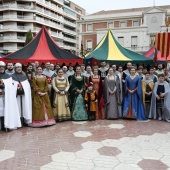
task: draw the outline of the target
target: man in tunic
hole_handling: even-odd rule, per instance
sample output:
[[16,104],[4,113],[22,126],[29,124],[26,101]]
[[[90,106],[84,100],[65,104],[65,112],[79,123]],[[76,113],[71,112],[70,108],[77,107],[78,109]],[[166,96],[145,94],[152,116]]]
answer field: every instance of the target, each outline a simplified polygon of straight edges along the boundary
[[168,121],[166,122],[170,122],[170,88],[169,84],[165,81],[165,76],[162,74],[160,74],[158,78],[158,82],[156,82],[154,88],[151,101],[151,110],[150,108],[149,118],[157,119],[158,116],[158,120],[163,120],[161,119]]
[[144,78],[143,69],[143,67],[141,66],[139,66],[138,71],[138,75],[141,80]]
[[69,70],[67,72],[68,76],[70,76],[74,75],[75,72],[74,72],[72,64],[69,65]]
[[117,67],[114,63],[112,66],[114,74],[114,75],[118,75],[118,71],[117,70],[116,71]]
[[128,62],[127,65],[127,69],[123,71],[123,82],[125,82],[126,77],[130,75],[130,70],[132,66],[132,63]]
[[31,88],[26,75],[22,70],[22,65],[20,63],[16,63],[15,66],[15,72],[12,76],[12,78],[14,82],[17,98],[17,101],[20,114],[21,120],[23,126],[28,126],[26,125],[32,123],[32,101],[31,92]]
[[150,105],[151,101],[152,93],[154,87],[154,83],[152,79],[150,78],[150,74],[148,71],[145,75],[145,76],[142,81],[142,88],[143,102],[145,110],[146,115],[148,118],[150,110]]
[[20,117],[19,114],[19,110],[17,104],[15,88],[11,78],[10,77],[5,71],[5,63],[1,61],[0,62],[0,125],[1,123],[0,129],[3,130],[12,129],[16,128],[21,127]]
[[149,73],[150,71],[150,77],[153,81],[155,84],[157,82],[158,78],[154,73],[155,72],[153,67],[150,67]]
[[7,62],[7,69],[5,71],[7,74],[12,75],[15,71],[14,70],[13,63],[9,62],[8,64]]
[[102,79],[103,81],[106,76],[107,76],[108,72],[108,68],[106,66],[106,62],[104,61],[102,61],[100,65],[101,65],[99,69],[98,68],[99,74],[99,75]]
[[86,73],[85,66],[83,63],[81,66],[81,75],[85,74]]
[[158,64],[158,69],[154,72],[158,75],[157,76],[160,74],[164,74],[164,72],[162,64]]
[[46,67],[42,74],[45,76],[46,76],[47,82],[48,80],[48,87],[49,91],[47,92],[49,92],[49,96],[51,96],[52,82],[52,80],[55,74],[54,71],[50,70],[51,66],[50,67],[50,62],[47,62],[45,66],[46,66]]

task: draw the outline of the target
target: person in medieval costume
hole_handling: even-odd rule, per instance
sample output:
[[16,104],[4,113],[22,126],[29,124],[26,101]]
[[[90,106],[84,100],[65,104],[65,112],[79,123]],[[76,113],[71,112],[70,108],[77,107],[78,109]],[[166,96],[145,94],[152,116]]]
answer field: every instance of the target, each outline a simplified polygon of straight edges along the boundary
[[98,67],[95,66],[93,69],[93,75],[89,78],[89,82],[92,82],[93,84],[93,88],[97,95],[96,109],[95,116],[96,120],[99,119],[104,119],[105,117],[104,111],[104,107],[102,107],[103,105],[102,106],[102,101],[104,101],[103,96],[102,80],[102,79],[98,74]]
[[147,118],[149,115],[150,109],[150,105],[151,101],[152,93],[154,87],[154,83],[152,79],[150,78],[150,74],[148,71],[145,75],[145,76],[142,81],[142,92],[143,102],[145,110],[146,116]]
[[62,121],[71,120],[71,115],[69,106],[68,97],[68,91],[70,87],[68,79],[64,77],[62,68],[57,71],[57,77],[53,78],[52,84],[53,86],[54,92],[55,90],[53,105],[54,109],[53,107],[54,116],[55,116],[57,121],[62,122]]
[[151,106],[149,116],[149,118],[157,119],[158,117],[158,120],[163,120],[161,119],[168,121],[166,122],[170,122],[170,88],[169,83],[165,81],[165,76],[162,74],[160,74],[158,78],[158,82],[156,82],[154,87],[151,102]]
[[98,68],[99,74],[99,75],[102,79],[103,81],[105,77],[106,77],[108,73],[108,68],[106,66],[106,62],[105,61],[101,61],[100,68]]
[[122,112],[123,118],[135,119],[140,120],[146,120],[146,117],[142,100],[142,96],[141,81],[139,77],[139,76],[136,75],[136,71],[135,68],[131,68],[130,71],[130,76],[127,76],[125,80],[125,83],[124,88],[125,88],[123,104],[123,114]]
[[28,124],[32,123],[32,101],[31,92],[31,88],[26,75],[22,70],[22,65],[20,63],[16,63],[15,66],[15,72],[12,76],[12,80],[13,79],[16,91],[18,105],[20,114],[21,120],[23,126],[27,126]]
[[132,66],[132,63],[128,62],[127,65],[127,69],[123,71],[123,77],[122,75],[123,79],[123,83],[124,83],[127,76],[130,76],[130,70]]
[[13,63],[12,62],[8,62],[7,65],[7,69],[5,71],[8,75],[12,75],[15,71],[14,70]]
[[0,61],[0,125],[1,123],[0,128],[1,130],[14,129],[21,127],[21,124],[19,111],[16,98],[16,93],[14,85],[11,77],[6,73],[5,72],[5,63],[2,61]]
[[38,66],[37,70],[37,74],[38,75],[34,76],[32,86],[33,84],[33,94],[32,111],[32,123],[28,126],[35,127],[39,127],[50,126],[55,124],[55,121],[51,105],[48,93],[48,83],[46,77],[42,75],[42,67]]
[[85,98],[84,98],[86,105],[88,116],[88,120],[96,120],[95,114],[96,110],[97,95],[95,91],[94,89],[93,91],[93,83],[91,82],[89,82],[87,89],[85,93]]
[[118,76],[114,74],[112,66],[109,70],[108,75],[105,77],[104,82],[104,91],[105,107],[105,118],[108,119],[115,119],[119,118],[118,105],[120,102],[120,81]]
[[163,65],[162,64],[158,64],[157,67],[158,68],[155,72],[155,73],[157,76],[161,74],[165,74],[164,73]]
[[153,81],[155,84],[157,82],[158,78],[154,73],[154,68],[152,67],[151,66],[149,71],[150,73],[150,77]]
[[46,66],[46,67],[42,74],[45,76],[46,76],[48,84],[48,88],[49,96],[51,97],[52,84],[52,80],[55,75],[54,71],[51,70],[50,67],[51,69],[50,62],[47,62],[45,66]]
[[85,107],[84,98],[85,83],[85,79],[82,75],[81,77],[81,70],[80,66],[77,66],[76,69],[75,76],[74,74],[71,78],[70,98],[71,102],[70,101],[71,106],[70,107],[72,111],[72,120],[78,121],[82,120],[86,120],[88,119],[87,112]]

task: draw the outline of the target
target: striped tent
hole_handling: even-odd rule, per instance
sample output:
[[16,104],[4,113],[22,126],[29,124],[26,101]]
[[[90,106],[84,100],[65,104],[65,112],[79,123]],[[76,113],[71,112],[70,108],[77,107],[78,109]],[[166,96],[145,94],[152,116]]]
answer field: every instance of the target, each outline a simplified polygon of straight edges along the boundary
[[[166,62],[166,58],[162,57],[161,52],[157,50],[156,53],[157,57],[156,55],[156,58],[154,58],[155,56],[155,47],[151,47],[147,52],[142,55],[146,56],[146,57],[154,60],[158,63],[165,63]],[[167,60],[170,60],[170,53],[169,56],[168,55]]]
[[95,46],[94,50],[89,53],[85,56],[85,59],[90,59],[92,58],[98,60],[103,60],[112,63],[112,62],[117,63],[127,62],[140,63],[151,63],[152,61],[152,59],[148,58],[143,55],[136,53],[125,48],[120,45],[115,38],[112,33],[111,30],[108,30],[107,34],[106,34],[96,47]]

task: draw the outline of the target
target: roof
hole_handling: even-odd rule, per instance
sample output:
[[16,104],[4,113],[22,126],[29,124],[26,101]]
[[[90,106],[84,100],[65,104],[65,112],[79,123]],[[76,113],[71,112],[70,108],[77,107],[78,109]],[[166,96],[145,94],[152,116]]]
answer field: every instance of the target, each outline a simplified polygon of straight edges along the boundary
[[[151,8],[153,7],[143,7],[141,8],[132,8],[126,9],[112,10],[106,10],[108,11],[103,10],[89,15],[87,16],[100,15],[111,14],[116,13],[120,13],[135,12],[141,12],[139,11],[143,12],[150,9]],[[156,6],[156,7],[164,9],[170,8],[170,5],[166,5],[162,6]]]
[[41,30],[39,32],[30,43],[21,49],[13,53],[8,55],[4,58],[6,61],[9,60],[15,62],[22,62],[25,64],[29,63],[27,62],[32,62],[39,61],[40,63],[45,62],[50,62],[54,64],[57,63],[63,63],[67,64],[71,63],[74,64],[78,62],[81,63],[82,61],[83,60],[79,57],[75,55],[60,48],[56,43],[51,37],[49,34],[47,29],[46,29],[44,25]]

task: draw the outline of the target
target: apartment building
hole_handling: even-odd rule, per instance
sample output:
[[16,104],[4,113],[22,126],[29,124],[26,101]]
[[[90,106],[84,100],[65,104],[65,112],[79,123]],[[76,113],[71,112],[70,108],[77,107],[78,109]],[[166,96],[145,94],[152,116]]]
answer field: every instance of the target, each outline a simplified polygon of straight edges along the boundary
[[[76,20],[81,17],[85,14],[85,10],[75,4],[68,0],[0,0],[0,53],[10,53],[24,47],[25,42],[26,34],[30,29],[34,35],[41,29],[42,25],[46,26],[54,40],[58,43],[59,46],[74,53],[78,52],[77,51],[77,27]],[[81,13],[76,10],[77,8]]]
[[115,37],[122,46],[130,50],[140,53],[144,53],[153,45],[155,40],[155,36],[157,32],[162,32],[166,31],[165,20],[170,19],[170,5],[165,6],[153,7],[148,7],[128,9],[116,10],[104,11],[100,11],[96,13],[82,17],[78,22],[81,27],[81,31],[79,35],[80,42],[79,45],[79,50],[81,50],[81,43],[83,46],[85,54],[90,51],[96,47],[96,46],[101,40],[106,33],[109,28]]

